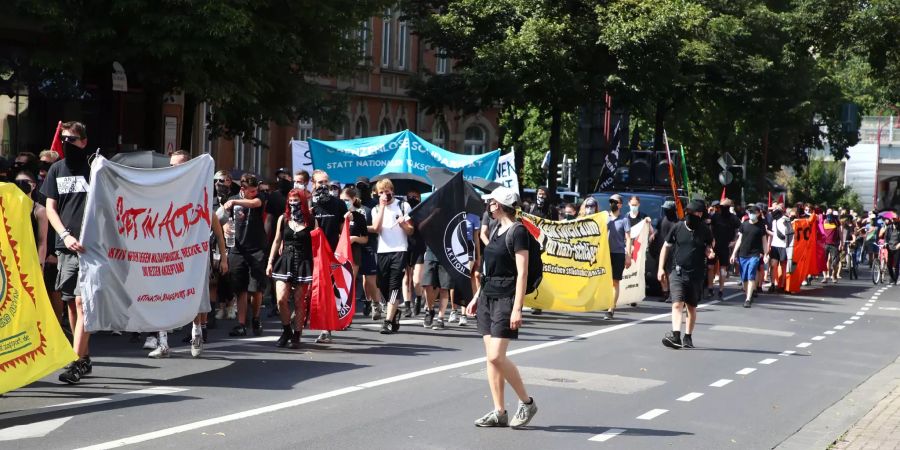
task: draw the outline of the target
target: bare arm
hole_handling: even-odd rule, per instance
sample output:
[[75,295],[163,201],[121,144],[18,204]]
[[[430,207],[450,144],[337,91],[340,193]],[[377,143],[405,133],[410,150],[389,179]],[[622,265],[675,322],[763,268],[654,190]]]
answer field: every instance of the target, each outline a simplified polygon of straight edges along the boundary
[[258,197],[253,199],[238,199],[228,200],[223,206],[227,209],[231,209],[234,205],[241,206],[247,208],[257,208],[262,206],[262,201]]
[[220,255],[219,266],[220,273],[225,273],[228,271],[227,252],[223,228],[216,214],[212,214],[212,230],[215,236]]
[[665,274],[665,262],[668,255],[671,244],[665,243],[662,248],[660,253],[658,265],[658,280],[662,280],[662,279]]
[[[58,205],[56,199],[47,198],[46,203],[47,205],[45,209],[49,225],[53,227],[56,232],[59,236],[63,236],[66,231],[66,227],[62,222],[57,210]],[[64,245],[70,250],[78,252],[84,252],[84,248],[82,247],[78,238],[69,234],[62,238]]]
[[272,244],[268,261],[268,266],[272,266],[275,258],[280,248],[282,241],[282,234],[281,230],[284,225],[284,216],[279,216],[277,221],[276,232],[275,237]]
[[39,259],[39,263],[43,266],[45,260],[47,249],[48,220],[45,208],[38,204],[35,204],[35,208],[34,213],[38,223],[38,234],[36,237],[36,243]]
[[480,229],[480,238],[483,244],[486,245],[489,243],[489,237],[488,228],[489,228],[487,224],[483,224]]
[[510,328],[514,330],[519,329],[522,323],[522,309],[524,305],[524,298],[526,287],[528,272],[528,265],[529,251],[526,249],[515,252],[515,259],[517,271],[514,304],[510,320]]
[[376,234],[380,233],[383,221],[385,208],[383,204],[379,204],[377,210],[377,212],[375,212],[373,218],[372,225],[367,227],[368,231]]

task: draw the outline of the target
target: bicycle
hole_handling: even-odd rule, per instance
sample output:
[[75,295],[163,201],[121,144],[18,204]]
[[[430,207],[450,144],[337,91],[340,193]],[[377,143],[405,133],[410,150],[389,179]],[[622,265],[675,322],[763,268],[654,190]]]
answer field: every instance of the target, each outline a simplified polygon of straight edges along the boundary
[[873,258],[872,273],[872,279],[874,284],[876,285],[884,283],[887,277],[888,254],[887,246],[884,240],[879,240],[877,244],[874,244],[877,249],[877,258]]

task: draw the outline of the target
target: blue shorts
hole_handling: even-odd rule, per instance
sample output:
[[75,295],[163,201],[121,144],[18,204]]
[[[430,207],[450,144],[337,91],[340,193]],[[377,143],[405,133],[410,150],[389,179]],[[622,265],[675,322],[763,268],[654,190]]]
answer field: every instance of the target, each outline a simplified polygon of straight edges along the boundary
[[753,256],[751,257],[739,257],[740,270],[741,274],[741,280],[744,282],[756,280],[757,274],[760,264],[760,256]]

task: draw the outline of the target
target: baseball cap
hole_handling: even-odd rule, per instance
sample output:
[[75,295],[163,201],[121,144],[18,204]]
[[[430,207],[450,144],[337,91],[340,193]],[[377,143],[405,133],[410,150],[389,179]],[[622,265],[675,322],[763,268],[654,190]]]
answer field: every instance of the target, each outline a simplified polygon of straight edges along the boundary
[[711,207],[715,207],[720,205],[720,201],[716,200],[713,200],[710,205]]
[[667,200],[662,204],[662,208],[665,209],[675,209],[676,206],[674,201],[672,200]]
[[283,173],[289,175],[291,175],[291,171],[287,168],[284,167],[276,169],[275,174],[276,177],[281,174]]
[[691,212],[700,212],[706,210],[705,203],[701,200],[696,199],[691,201],[687,207],[687,209]]
[[610,202],[611,201],[616,201],[620,203],[624,202],[623,201],[622,197],[618,194],[614,194],[609,197]]
[[366,187],[369,187],[371,184],[369,178],[364,176],[361,176],[356,179],[355,185],[358,186],[362,184]]
[[519,200],[519,194],[508,187],[502,186],[497,188],[490,193],[482,196],[482,200],[494,200],[503,205],[509,207],[514,207]]

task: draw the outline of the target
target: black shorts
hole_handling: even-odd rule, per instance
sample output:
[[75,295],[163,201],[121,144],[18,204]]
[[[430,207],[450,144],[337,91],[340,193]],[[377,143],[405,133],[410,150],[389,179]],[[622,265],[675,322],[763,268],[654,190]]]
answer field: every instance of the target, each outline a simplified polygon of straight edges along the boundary
[[401,291],[406,270],[408,258],[408,252],[377,253],[378,277],[378,286],[385,301],[394,304],[398,304],[402,302],[402,295]]
[[518,339],[518,330],[512,330],[510,327],[510,321],[511,315],[514,305],[514,297],[493,298],[489,298],[484,295],[480,295],[477,301],[477,308],[476,312],[477,326],[480,335],[484,336],[489,335],[494,338]]
[[244,254],[235,252],[228,255],[229,273],[235,293],[250,292],[263,292],[268,284],[268,279],[265,274],[266,266],[266,255],[264,251],[260,250]]
[[722,268],[726,268],[730,266],[730,261],[731,251],[729,246],[725,246],[717,245],[714,251],[716,258]]
[[57,263],[45,263],[43,270],[43,274],[44,282],[48,292],[56,292],[56,281],[58,274]]
[[776,247],[772,246],[770,252],[769,251],[770,260],[773,260],[781,262],[787,262],[787,257],[786,248],[782,247]]
[[408,252],[408,263],[409,267],[413,267],[419,264],[424,264],[424,259],[425,249],[411,248]]
[[376,260],[376,255],[375,251],[368,247],[364,247],[362,251],[361,261],[360,266],[359,273],[366,276],[378,274],[378,266]]
[[625,267],[625,253],[611,253],[610,255],[612,272],[613,280],[619,281],[622,280]]
[[683,302],[693,306],[697,306],[701,297],[706,277],[701,275],[694,278],[693,279],[686,275],[679,275],[673,270],[669,275],[669,285],[671,300],[676,303]]
[[449,273],[446,270],[438,261],[426,261],[424,264],[424,271],[422,275],[422,280],[421,284],[424,286],[430,286],[442,289],[453,289],[453,283]]
[[72,301],[77,297],[81,296],[81,286],[78,282],[79,268],[79,258],[77,254],[65,252],[57,252],[57,266],[58,270],[55,284],[56,290],[60,292],[63,301]]

